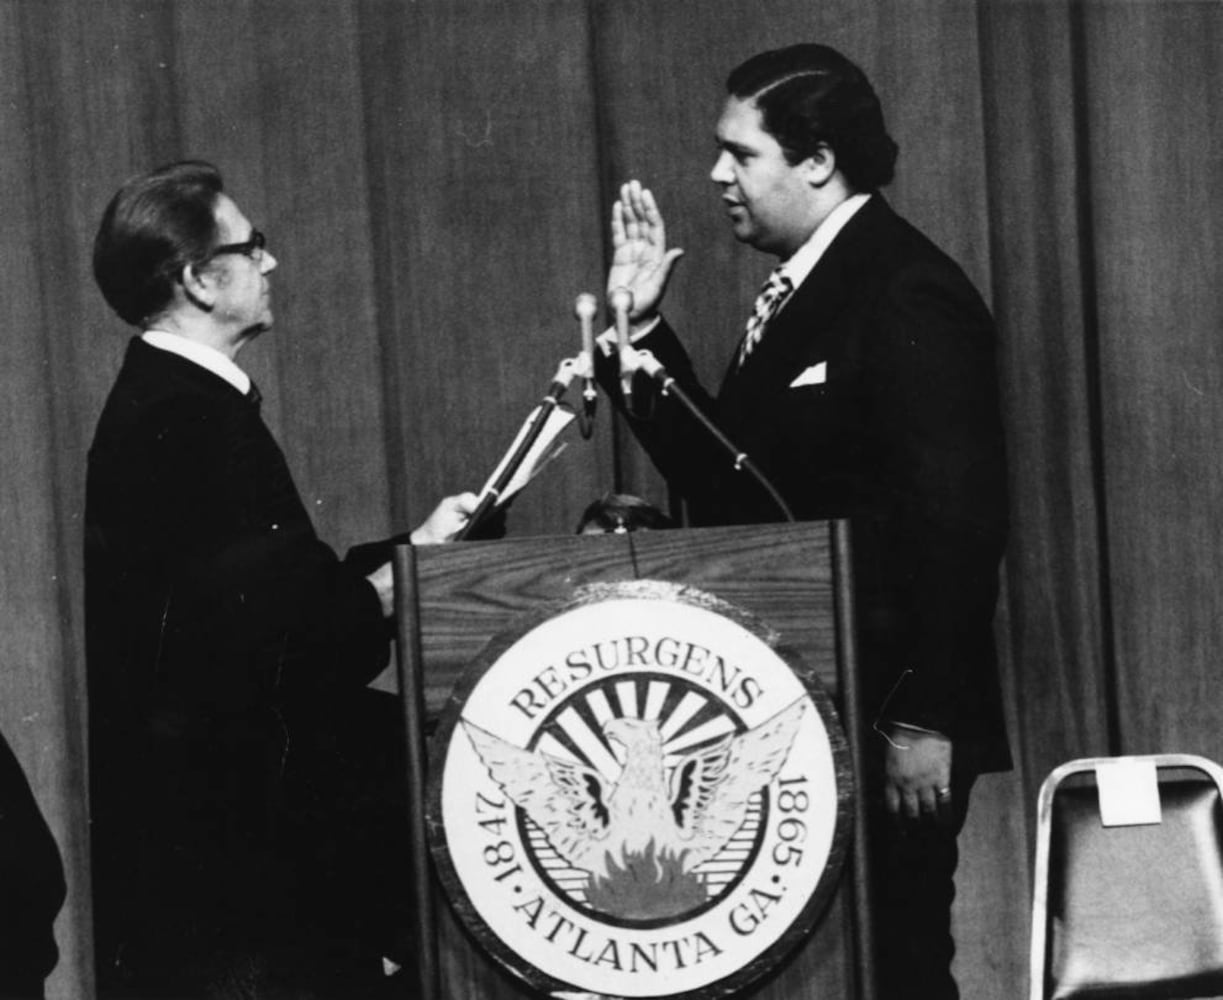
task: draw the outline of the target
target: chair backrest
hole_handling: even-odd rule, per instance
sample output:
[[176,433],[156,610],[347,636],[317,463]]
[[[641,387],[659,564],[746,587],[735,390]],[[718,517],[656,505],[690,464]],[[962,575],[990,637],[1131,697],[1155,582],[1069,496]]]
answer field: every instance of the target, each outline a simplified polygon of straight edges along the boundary
[[[1223,768],[1203,758],[1169,753],[1155,756],[1082,759],[1057,767],[1043,783],[1039,800],[1031,959],[1030,1000],[1131,997],[1183,998],[1223,996]],[[1160,820],[1107,826],[1102,821],[1097,769],[1120,763],[1135,764],[1139,773],[1153,763]]]

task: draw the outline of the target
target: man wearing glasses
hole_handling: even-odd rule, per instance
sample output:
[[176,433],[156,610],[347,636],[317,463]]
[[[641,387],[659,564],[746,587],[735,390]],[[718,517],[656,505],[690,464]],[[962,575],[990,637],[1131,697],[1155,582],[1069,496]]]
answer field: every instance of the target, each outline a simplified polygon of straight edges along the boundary
[[[372,865],[391,863],[376,837],[395,835],[397,814],[382,791],[395,786],[393,731],[368,683],[388,663],[392,600],[388,546],[365,546],[342,561],[318,538],[279,447],[260,417],[257,390],[234,360],[240,350],[273,323],[269,278],[278,263],[207,163],[182,161],[132,179],[109,202],[96,238],[93,259],[96,282],[113,311],[137,329],[98,424],[89,457],[86,512],[86,587],[91,793],[97,965],[101,995],[149,998],[268,995],[309,983],[311,997],[378,996],[393,915],[373,890]],[[416,544],[448,541],[463,527],[476,499],[466,494],[446,498],[410,537]]]

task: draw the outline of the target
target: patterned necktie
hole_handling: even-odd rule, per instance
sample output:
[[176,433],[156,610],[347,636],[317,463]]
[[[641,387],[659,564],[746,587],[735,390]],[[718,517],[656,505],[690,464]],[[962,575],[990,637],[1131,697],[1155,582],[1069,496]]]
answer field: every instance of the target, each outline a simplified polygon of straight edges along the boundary
[[793,285],[789,277],[776,270],[770,274],[755,301],[752,314],[747,323],[746,332],[740,346],[738,364],[741,367],[761,339],[765,325],[777,312],[793,290]]

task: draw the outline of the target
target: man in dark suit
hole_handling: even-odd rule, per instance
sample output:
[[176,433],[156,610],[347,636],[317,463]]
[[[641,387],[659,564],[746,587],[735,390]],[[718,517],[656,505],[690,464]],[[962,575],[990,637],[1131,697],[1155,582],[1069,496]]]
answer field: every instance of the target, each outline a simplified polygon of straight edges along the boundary
[[[402,891],[385,870],[401,852],[390,848],[404,817],[396,802],[394,710],[365,687],[388,662],[392,604],[389,544],[366,546],[342,562],[317,536],[279,447],[260,418],[258,392],[233,358],[272,322],[269,277],[277,262],[209,164],[183,161],[128,181],[109,203],[95,241],[93,270],[105,299],[122,318],[138,328],[101,416],[89,456],[86,514],[86,584],[91,793],[98,975],[103,996],[182,997],[269,995],[292,984],[293,997],[373,996],[383,974],[381,956],[392,954],[393,906],[379,895]],[[466,494],[447,498],[409,538],[418,544],[446,541],[463,527],[476,499]]]
[[[720,151],[712,172],[736,238],[777,259],[716,397],[702,390],[683,345],[657,310],[679,250],[666,248],[664,223],[652,195],[635,181],[624,186],[611,218],[615,254],[607,288],[630,290],[633,348],[650,351],[724,433],[755,461],[799,519],[852,517],[863,685],[878,739],[865,783],[870,802],[878,976],[884,998],[955,997],[950,919],[957,834],[964,820],[969,790],[979,772],[1009,767],[991,626],[1007,523],[1004,453],[996,386],[993,322],[983,302],[956,264],[890,208],[878,190],[892,179],[897,147],[886,131],[878,98],[860,69],[827,46],[800,45],[755,56],[732,72],[717,134]],[[783,514],[768,492],[746,476],[672,397],[660,397],[650,415],[629,417],[634,432],[699,525],[777,521]],[[614,364],[600,362],[602,383],[618,396]]]

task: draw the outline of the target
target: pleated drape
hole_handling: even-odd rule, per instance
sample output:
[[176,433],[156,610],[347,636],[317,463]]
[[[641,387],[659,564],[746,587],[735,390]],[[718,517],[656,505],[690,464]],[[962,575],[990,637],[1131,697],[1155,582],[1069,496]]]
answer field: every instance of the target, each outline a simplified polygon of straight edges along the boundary
[[[674,244],[685,248],[666,306],[708,382],[716,383],[769,261],[732,241],[708,176],[725,73],[752,52],[802,39],[829,42],[859,62],[875,82],[902,153],[889,200],[962,262],[997,314],[1012,486],[1012,532],[998,626],[1018,770],[982,780],[964,840],[959,969],[968,995],[1015,995],[1023,986],[1033,789],[1056,762],[1085,754],[1179,750],[1223,759],[1223,603],[1218,578],[1223,561],[1223,357],[1223,7],[1213,0],[718,0],[40,0],[0,0],[0,320],[0,496],[0,725],[22,761],[66,857],[71,894],[57,931],[63,954],[50,995],[75,999],[89,994],[81,535],[85,452],[128,333],[106,310],[89,274],[89,246],[105,200],[128,175],[174,158],[212,159],[280,261],[273,279],[277,327],[242,355],[323,536],[340,547],[412,526],[442,493],[478,486],[577,338],[573,297],[603,284],[608,209],[620,181],[636,176],[656,191]],[[510,534],[568,534],[586,502],[615,485],[666,504],[666,486],[602,405],[594,439],[579,441],[512,505]]]

